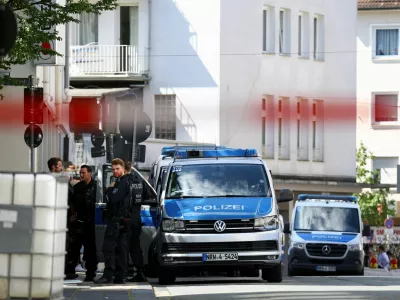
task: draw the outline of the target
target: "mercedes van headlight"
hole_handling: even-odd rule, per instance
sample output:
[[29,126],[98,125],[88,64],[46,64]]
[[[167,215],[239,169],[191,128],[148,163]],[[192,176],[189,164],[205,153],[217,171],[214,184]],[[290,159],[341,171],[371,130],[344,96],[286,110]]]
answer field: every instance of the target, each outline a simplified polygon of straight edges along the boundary
[[351,244],[353,245],[348,245],[349,252],[350,251],[359,251],[363,250],[363,246],[360,244]]
[[267,216],[269,217],[259,218],[255,219],[254,227],[259,228],[261,228],[265,230],[271,230],[278,229],[279,227],[279,220],[277,216]]
[[166,219],[162,221],[162,230],[166,232],[172,232],[178,230],[184,230],[185,228],[185,226],[184,221],[180,220]]

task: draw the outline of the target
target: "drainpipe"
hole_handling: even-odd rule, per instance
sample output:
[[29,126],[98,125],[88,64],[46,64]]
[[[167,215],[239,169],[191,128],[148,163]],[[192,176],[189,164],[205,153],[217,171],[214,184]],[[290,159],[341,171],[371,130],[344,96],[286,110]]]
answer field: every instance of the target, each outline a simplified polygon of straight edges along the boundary
[[147,52],[148,58],[148,76],[150,79],[150,69],[151,45],[151,36],[152,32],[151,28],[152,20],[152,0],[148,0],[148,6],[149,10],[148,17],[148,54]]

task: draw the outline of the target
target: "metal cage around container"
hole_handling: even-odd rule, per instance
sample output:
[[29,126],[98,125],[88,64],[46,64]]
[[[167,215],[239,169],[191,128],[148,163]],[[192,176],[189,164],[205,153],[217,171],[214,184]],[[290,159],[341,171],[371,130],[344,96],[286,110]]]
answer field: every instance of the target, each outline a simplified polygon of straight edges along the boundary
[[64,176],[56,174],[40,173],[10,173],[0,172],[0,296],[0,300],[25,299],[63,299],[63,288],[67,223],[68,195],[68,179]]

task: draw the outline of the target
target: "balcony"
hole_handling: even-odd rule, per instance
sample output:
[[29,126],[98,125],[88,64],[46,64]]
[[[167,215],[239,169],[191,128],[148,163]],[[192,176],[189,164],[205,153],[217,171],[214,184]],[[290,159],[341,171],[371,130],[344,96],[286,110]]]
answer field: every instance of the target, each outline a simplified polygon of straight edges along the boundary
[[95,43],[85,45],[83,46],[70,46],[70,57],[69,61],[70,71],[70,78],[107,77],[128,77],[142,79],[147,77],[148,71],[148,60],[147,49],[139,49],[135,46],[123,45],[98,45]]

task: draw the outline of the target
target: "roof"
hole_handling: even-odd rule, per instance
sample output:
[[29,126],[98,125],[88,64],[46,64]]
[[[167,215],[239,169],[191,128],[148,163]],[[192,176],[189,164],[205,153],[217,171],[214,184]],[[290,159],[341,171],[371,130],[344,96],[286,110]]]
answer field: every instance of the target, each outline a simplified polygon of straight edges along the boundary
[[385,10],[400,9],[400,0],[358,0],[358,10]]

